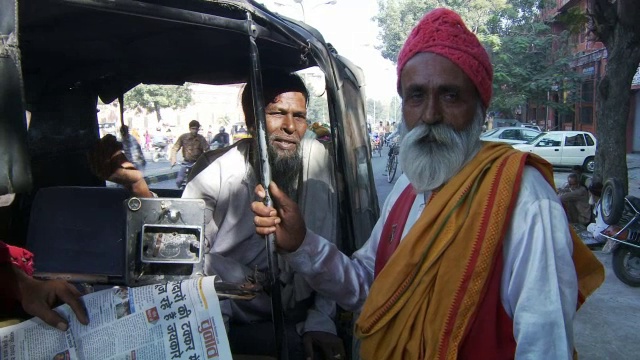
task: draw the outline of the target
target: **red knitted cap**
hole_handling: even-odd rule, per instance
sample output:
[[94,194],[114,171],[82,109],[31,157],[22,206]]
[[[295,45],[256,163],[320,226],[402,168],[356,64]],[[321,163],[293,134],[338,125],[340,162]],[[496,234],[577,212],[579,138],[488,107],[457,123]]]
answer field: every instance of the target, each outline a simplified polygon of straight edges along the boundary
[[409,60],[418,53],[426,52],[435,53],[448,59],[460,67],[473,82],[476,87],[486,109],[490,102],[492,94],[492,86],[493,70],[488,54],[475,35],[468,30],[460,16],[451,10],[443,8],[439,8],[431,11],[425,15],[411,32],[404,44],[398,56],[397,68],[398,80],[396,84],[400,93],[400,76],[403,68]]

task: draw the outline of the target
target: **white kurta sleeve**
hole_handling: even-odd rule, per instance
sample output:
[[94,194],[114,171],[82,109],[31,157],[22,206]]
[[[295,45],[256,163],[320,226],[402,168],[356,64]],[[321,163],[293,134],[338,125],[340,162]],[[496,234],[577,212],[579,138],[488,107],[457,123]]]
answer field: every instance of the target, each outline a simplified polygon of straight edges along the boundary
[[319,294],[316,293],[314,303],[307,312],[307,317],[304,323],[304,327],[301,332],[318,331],[327,332],[336,335],[337,333],[334,321],[336,310],[335,302]]
[[577,280],[572,257],[573,248],[565,213],[555,193],[537,170],[526,166],[523,179],[511,222],[504,241],[504,268],[501,280],[501,301],[508,315],[513,319],[514,335],[517,344],[516,359],[571,359],[573,352],[573,318],[576,310],[577,292]]
[[283,255],[286,260],[296,272],[302,275],[311,286],[315,290],[322,295],[337,302],[340,306],[350,311],[358,311],[363,304],[368,294],[373,277],[375,258],[375,250],[377,246],[377,241],[372,241],[373,235],[361,249],[354,253],[353,258],[347,257],[332,243],[308,230],[302,246],[295,252]]
[[365,301],[374,278],[375,258],[383,226],[392,206],[409,183],[407,178],[403,175],[398,180],[386,200],[379,218],[367,242],[350,258],[343,254],[334,244],[309,230],[300,248],[296,252],[282,255],[292,268],[303,276],[315,291],[337,302],[340,306],[349,311],[359,311]]

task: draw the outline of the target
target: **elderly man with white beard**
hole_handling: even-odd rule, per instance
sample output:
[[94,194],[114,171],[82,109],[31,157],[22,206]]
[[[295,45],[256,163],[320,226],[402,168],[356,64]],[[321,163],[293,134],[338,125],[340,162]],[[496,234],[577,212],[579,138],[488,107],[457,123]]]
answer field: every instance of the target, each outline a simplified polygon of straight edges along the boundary
[[[252,204],[258,234],[276,233],[276,242],[286,261],[318,291],[347,309],[361,312],[356,324],[356,334],[361,340],[361,356],[365,359],[452,359],[486,358],[569,359],[574,355],[572,321],[577,307],[604,279],[603,267],[570,228],[554,190],[551,165],[538,157],[517,151],[505,144],[479,142],[479,136],[492,91],[492,68],[488,55],[474,34],[468,30],[459,15],[447,9],[437,9],[425,15],[408,37],[398,57],[398,91],[401,98],[406,133],[401,144],[400,162],[404,172],[385,202],[381,216],[365,245],[349,258],[330,243],[305,227],[297,206],[272,182],[269,187],[276,209],[257,201]],[[265,189],[257,185],[256,194],[263,198]]]

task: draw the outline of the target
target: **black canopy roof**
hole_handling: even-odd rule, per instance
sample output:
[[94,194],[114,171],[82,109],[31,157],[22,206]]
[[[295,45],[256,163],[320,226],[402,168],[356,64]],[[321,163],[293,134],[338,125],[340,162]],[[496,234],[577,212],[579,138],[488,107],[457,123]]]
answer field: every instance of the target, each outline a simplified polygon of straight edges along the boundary
[[140,83],[177,84],[188,82],[219,84],[246,82],[249,68],[249,53],[247,12],[252,16],[263,69],[280,68],[293,71],[315,65],[313,58],[305,55],[311,43],[325,43],[320,34],[303,24],[272,13],[254,1],[154,0],[137,1],[125,0],[25,0],[19,2],[19,43],[27,104],[44,93],[77,86],[94,86],[103,101],[108,102]]

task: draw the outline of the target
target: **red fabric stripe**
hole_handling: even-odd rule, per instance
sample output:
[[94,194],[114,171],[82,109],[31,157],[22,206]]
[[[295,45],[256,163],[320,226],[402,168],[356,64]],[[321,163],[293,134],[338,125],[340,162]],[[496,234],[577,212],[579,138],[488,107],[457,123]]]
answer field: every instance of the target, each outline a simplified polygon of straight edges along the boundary
[[384,224],[376,254],[374,278],[379,274],[399,245],[408,216],[416,196],[416,194],[411,185],[408,185],[401,194],[394,204]]
[[507,314],[501,302],[500,291],[501,275],[503,271],[503,249],[501,245],[496,258],[489,279],[486,294],[482,299],[469,330],[461,344],[457,359],[514,359],[516,348],[516,342],[513,335],[513,323],[511,318]]
[[[446,349],[448,348],[451,335],[462,300],[468,288],[471,277],[476,265],[479,255],[479,250],[484,239],[484,235],[487,229],[490,212],[485,210],[481,222],[481,226],[478,234],[476,234],[473,245],[473,251],[471,257],[467,263],[465,273],[456,295],[455,300],[450,309],[451,309],[441,337],[442,341],[438,352],[443,360],[447,353]],[[498,182],[493,182],[490,194],[489,201],[487,205],[487,209],[492,209],[495,202]],[[506,162],[502,162],[499,167],[496,178],[500,180]],[[472,318],[469,323],[474,320]]]

